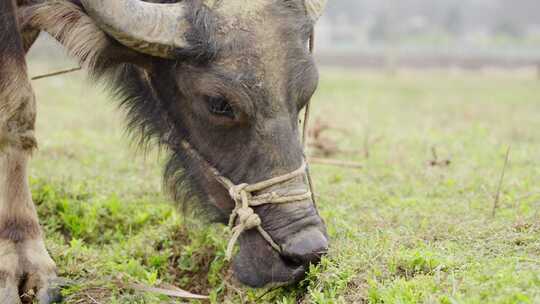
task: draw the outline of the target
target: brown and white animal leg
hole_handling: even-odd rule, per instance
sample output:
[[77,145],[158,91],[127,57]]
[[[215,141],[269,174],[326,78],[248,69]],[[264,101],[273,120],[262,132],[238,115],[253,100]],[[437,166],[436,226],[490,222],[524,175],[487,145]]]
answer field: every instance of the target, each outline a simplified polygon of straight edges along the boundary
[[56,268],[45,247],[42,234],[28,184],[27,168],[32,152],[36,146],[34,131],[36,111],[34,94],[27,75],[24,50],[15,15],[15,6],[13,0],[0,1],[0,25],[1,30],[0,57],[0,303],[13,304],[31,302],[35,297],[40,304],[53,302],[56,296],[51,291],[51,284],[56,278]]
[[50,290],[56,278],[55,265],[45,248],[35,209],[31,197],[27,180],[27,164],[30,158],[30,151],[9,147],[0,154],[0,303],[19,303],[19,294],[23,300],[30,300],[35,296],[39,299],[39,303],[50,303],[53,296]]

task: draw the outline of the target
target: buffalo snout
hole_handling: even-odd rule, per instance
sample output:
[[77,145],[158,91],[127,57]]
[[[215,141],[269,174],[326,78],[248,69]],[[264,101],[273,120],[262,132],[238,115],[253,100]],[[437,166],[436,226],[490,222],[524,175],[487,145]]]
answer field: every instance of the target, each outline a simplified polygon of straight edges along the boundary
[[322,256],[328,252],[328,240],[318,227],[311,227],[301,231],[286,241],[286,242],[282,247],[282,252],[281,254],[284,259],[298,265],[318,264]]
[[263,227],[280,247],[281,251],[276,251],[260,234],[256,229],[246,231],[240,238],[240,249],[232,264],[237,278],[243,283],[252,287],[264,287],[288,285],[296,283],[305,277],[310,264],[318,264],[322,256],[327,253],[329,244],[325,225],[310,199],[306,201],[286,204],[275,204],[259,207],[255,210],[261,217]]

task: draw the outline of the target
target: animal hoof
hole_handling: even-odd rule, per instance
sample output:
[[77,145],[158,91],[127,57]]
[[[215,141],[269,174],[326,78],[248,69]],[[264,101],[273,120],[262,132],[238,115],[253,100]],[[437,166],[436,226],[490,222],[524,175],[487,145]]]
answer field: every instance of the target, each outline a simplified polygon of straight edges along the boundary
[[46,304],[61,303],[63,299],[62,297],[61,290],[59,286],[52,286],[50,287],[41,289],[38,294],[38,303],[41,304]]
[[38,239],[18,243],[7,241],[0,242],[0,304],[28,304],[32,303],[45,304],[58,303],[60,299],[60,279],[57,278],[55,265],[46,250],[42,240]]
[[61,294],[61,288],[60,282],[56,277],[54,273],[47,275],[28,275],[26,282],[21,292],[21,301],[23,304],[30,303],[49,304],[56,303],[60,303],[62,299]]
[[54,277],[46,281],[48,282],[42,286],[39,290],[36,297],[39,304],[44,304],[61,303],[62,301],[61,287],[64,285],[58,278]]

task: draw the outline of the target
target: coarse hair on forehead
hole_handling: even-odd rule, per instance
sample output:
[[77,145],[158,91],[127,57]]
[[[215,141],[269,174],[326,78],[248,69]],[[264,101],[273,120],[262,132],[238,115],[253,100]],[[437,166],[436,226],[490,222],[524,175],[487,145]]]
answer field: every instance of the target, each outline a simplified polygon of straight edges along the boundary
[[178,49],[175,56],[178,60],[198,65],[206,64],[216,58],[220,50],[216,35],[217,31],[217,17],[209,8],[204,5],[201,5],[199,1],[191,1],[189,3],[187,20],[191,25],[191,29],[186,35],[189,47],[181,49]]
[[[191,30],[187,32],[186,37],[189,47],[176,50],[176,58],[180,61],[197,65],[205,65],[216,59],[221,53],[240,45],[239,40],[231,39],[227,44],[218,38],[219,25],[222,21],[218,14],[198,0],[189,2],[187,19],[191,26]],[[276,16],[275,26],[280,28],[279,30],[283,31],[283,39],[287,39],[295,35],[299,35],[303,37],[308,37],[312,30],[312,24],[305,12],[305,8],[300,0],[273,0],[268,7],[270,15]]]

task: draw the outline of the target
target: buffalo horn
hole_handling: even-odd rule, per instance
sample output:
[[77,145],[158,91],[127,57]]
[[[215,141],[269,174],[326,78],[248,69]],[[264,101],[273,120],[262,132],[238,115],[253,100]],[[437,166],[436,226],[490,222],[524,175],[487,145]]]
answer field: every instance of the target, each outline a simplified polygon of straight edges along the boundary
[[189,23],[186,19],[187,6],[185,1],[169,4],[162,4],[145,2],[138,0],[80,0],[89,15],[102,30],[122,44],[141,53],[164,58],[174,58],[175,49],[188,47],[185,34],[189,27]]

